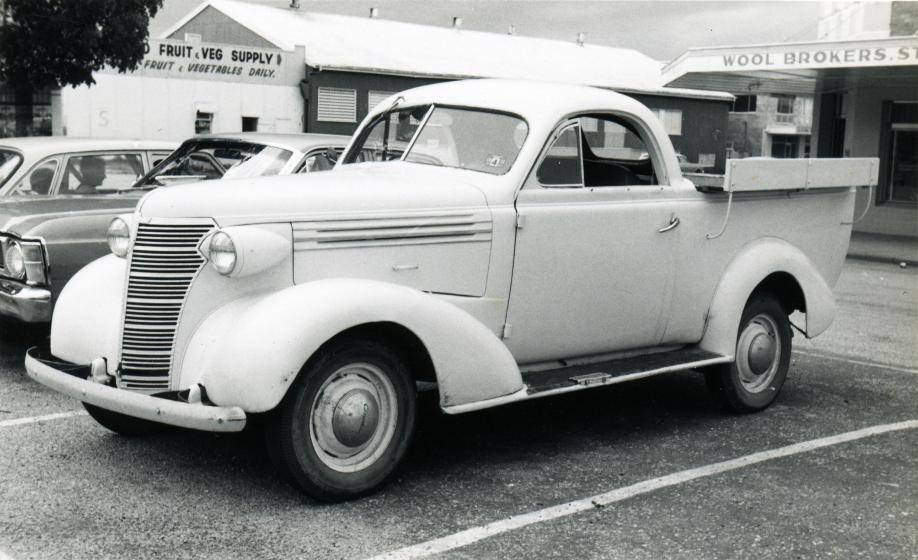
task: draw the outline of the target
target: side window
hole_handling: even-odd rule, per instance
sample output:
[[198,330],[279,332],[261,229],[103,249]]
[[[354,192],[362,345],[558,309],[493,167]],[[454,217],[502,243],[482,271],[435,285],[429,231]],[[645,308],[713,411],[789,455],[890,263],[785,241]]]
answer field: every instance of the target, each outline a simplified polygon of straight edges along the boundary
[[131,187],[143,174],[143,167],[140,154],[100,154],[73,156],[68,159],[59,190],[60,194],[83,195],[112,194]]
[[584,186],[581,161],[581,148],[580,127],[575,124],[569,126],[559,134],[543,159],[537,170],[537,178],[540,184],[551,187],[580,187]]
[[330,158],[328,154],[328,149],[318,150],[309,153],[296,173],[307,173],[331,170],[335,165],[343,150],[340,148],[332,148],[335,154],[334,158]]
[[16,186],[13,191],[13,194],[22,195],[29,195],[44,196],[48,195],[51,189],[53,179],[60,159],[52,158],[44,161],[34,167]]
[[[193,177],[200,177],[204,180],[219,179],[225,174],[225,167],[220,163],[209,153],[203,152],[201,153],[194,153],[188,156],[180,168],[176,169],[170,170],[169,175],[183,175]],[[226,165],[232,165],[231,162]]]
[[170,155],[170,152],[154,152],[149,154],[150,161],[150,165],[151,169],[155,167]]
[[631,123],[614,116],[581,117],[581,124],[583,132],[583,161],[584,183],[586,187],[606,187],[640,185],[657,185],[657,180],[653,168],[652,151],[642,138],[638,131]]

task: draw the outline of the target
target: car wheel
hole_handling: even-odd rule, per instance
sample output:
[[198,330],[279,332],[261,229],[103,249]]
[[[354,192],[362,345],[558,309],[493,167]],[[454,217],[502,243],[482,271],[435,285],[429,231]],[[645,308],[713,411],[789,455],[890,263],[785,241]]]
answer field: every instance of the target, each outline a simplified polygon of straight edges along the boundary
[[154,434],[164,430],[168,427],[162,424],[141,419],[104,409],[87,403],[83,403],[84,408],[95,421],[104,427],[114,432],[124,436],[140,436]]
[[786,311],[774,297],[766,294],[754,294],[744,309],[738,333],[735,359],[733,363],[715,366],[706,370],[706,381],[711,390],[728,409],[740,413],[755,412],[767,408],[777,397],[785,381],[789,368],[791,352],[791,327]]
[[306,365],[271,418],[266,434],[271,455],[283,475],[311,497],[326,501],[339,501],[366,494],[380,487],[395,471],[405,456],[414,432],[416,407],[416,391],[413,378],[400,358],[386,346],[370,340],[348,339],[322,351]]

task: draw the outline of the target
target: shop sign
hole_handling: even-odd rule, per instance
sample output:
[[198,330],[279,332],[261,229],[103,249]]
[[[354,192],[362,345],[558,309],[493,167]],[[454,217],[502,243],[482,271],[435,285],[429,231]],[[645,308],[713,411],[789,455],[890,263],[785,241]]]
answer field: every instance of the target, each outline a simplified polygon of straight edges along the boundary
[[892,67],[918,66],[918,37],[892,37],[883,39],[762,45],[742,47],[722,47],[690,50],[663,68],[663,76],[666,83],[674,84],[680,77],[693,73],[718,72],[744,72],[794,70],[815,70],[836,68]]
[[813,68],[918,65],[918,44],[898,46],[861,46],[853,47],[841,46],[822,48],[811,46],[807,48],[776,48],[758,51],[724,53],[720,55],[721,65],[724,70],[743,69],[765,70],[772,68],[788,69],[797,68]]
[[278,85],[295,85],[304,77],[305,63],[302,51],[289,52],[278,49],[271,49],[169,40],[149,40],[145,46],[145,56],[133,74],[148,77],[226,81]]

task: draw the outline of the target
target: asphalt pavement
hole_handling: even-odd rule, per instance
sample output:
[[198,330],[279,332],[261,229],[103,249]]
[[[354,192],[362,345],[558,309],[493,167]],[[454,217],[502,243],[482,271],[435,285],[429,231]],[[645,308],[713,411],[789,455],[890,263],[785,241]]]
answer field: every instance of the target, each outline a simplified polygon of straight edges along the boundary
[[[701,376],[693,373],[660,376],[632,383],[457,416],[440,415],[430,392],[424,396],[418,434],[404,469],[391,484],[373,496],[343,504],[318,504],[292,490],[273,470],[256,431],[221,435],[176,431],[145,438],[116,437],[79,412],[79,404],[28,381],[21,364],[24,349],[44,335],[40,330],[19,331],[5,324],[0,350],[0,560],[34,558],[318,558],[414,558],[437,550],[436,558],[686,558],[918,558],[918,269],[849,259],[836,291],[840,308],[836,322],[825,335],[809,342],[796,335],[791,374],[775,406],[757,415],[733,415],[723,412],[708,396]],[[75,410],[76,415],[40,419]]]

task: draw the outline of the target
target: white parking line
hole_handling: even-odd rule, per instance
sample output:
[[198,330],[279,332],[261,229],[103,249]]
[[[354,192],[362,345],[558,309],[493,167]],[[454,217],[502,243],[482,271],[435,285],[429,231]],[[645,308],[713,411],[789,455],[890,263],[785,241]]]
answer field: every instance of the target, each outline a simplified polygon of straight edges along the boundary
[[820,359],[828,359],[852,364],[891,370],[907,373],[918,374],[918,370],[884,363],[847,358],[842,356],[817,353],[804,350],[793,350],[792,354],[797,354]]
[[12,557],[0,550],[0,560],[14,560]]
[[[71,411],[40,416],[26,417],[0,421],[0,428],[10,427],[47,421],[62,419],[79,416],[83,416],[87,414],[85,411],[79,410]],[[5,560],[1,555],[0,560]]]
[[475,527],[443,537],[375,556],[370,560],[405,560],[424,557],[445,552],[472,544],[496,535],[539,523],[588,511],[653,491],[768,461],[890,432],[918,428],[918,419],[901,422],[875,426],[756,453],[701,467],[678,472],[593,496]]

